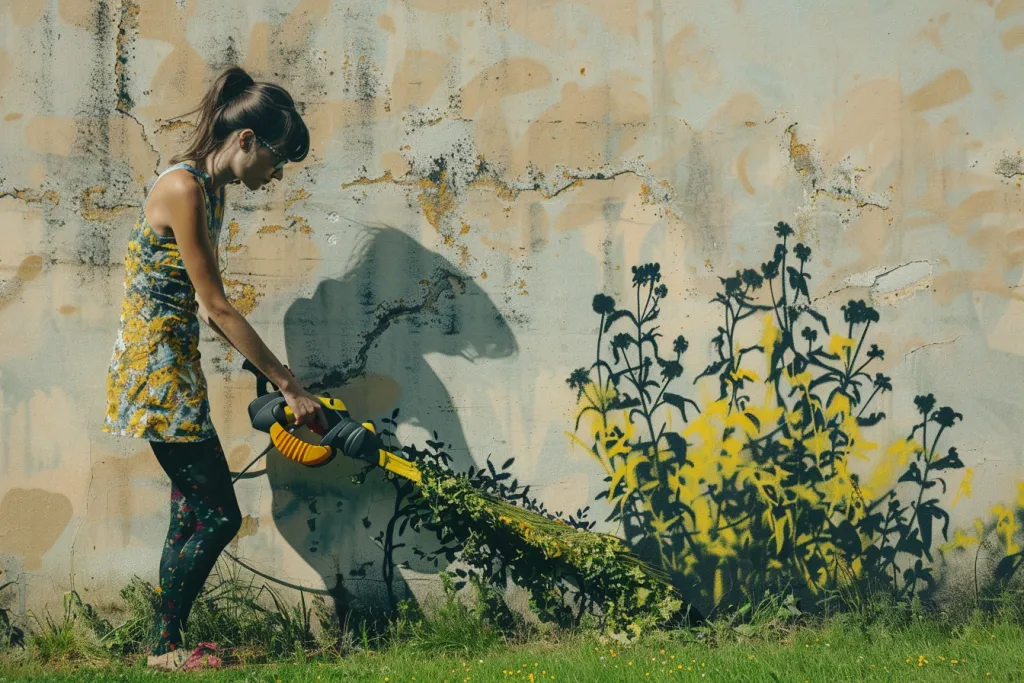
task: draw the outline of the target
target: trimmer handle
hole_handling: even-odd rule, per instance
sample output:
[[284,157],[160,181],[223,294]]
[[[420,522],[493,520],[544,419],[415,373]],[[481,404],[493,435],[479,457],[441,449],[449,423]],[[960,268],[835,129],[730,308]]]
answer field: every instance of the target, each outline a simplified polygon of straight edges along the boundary
[[[249,361],[245,360],[242,368],[255,374],[257,385],[257,398],[250,403],[248,410],[251,423],[254,428],[269,433],[273,444],[286,457],[305,466],[315,467],[326,465],[338,453],[363,460],[381,467],[390,473],[418,483],[422,476],[415,464],[386,450],[372,422],[357,423],[349,414],[345,405],[339,398],[318,397],[323,405],[323,412],[329,425],[325,435],[318,425],[308,425],[322,437],[319,444],[309,443],[292,433],[295,417],[278,388]],[[274,386],[274,392],[268,391],[268,386]]]
[[271,382],[251,361],[245,359],[242,365],[243,370],[246,370],[255,375],[257,392],[257,396],[261,397],[269,393],[268,386],[272,386],[274,391],[278,391],[278,387]]

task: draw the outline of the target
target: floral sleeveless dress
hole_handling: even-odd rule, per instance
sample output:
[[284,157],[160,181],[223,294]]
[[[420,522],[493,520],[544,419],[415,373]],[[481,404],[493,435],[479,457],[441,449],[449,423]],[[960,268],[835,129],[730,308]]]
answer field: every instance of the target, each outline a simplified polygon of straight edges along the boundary
[[[198,307],[194,288],[187,274],[173,235],[160,237],[149,225],[143,209],[131,233],[125,258],[126,276],[120,323],[107,378],[107,405],[103,428],[107,433],[161,442],[197,442],[215,437],[216,433],[211,420],[206,381],[200,364]],[[224,213],[224,195],[214,196],[210,191],[212,183],[207,173],[186,163],[169,166],[156,182],[172,171],[183,169],[193,174],[202,188],[206,207],[207,227],[213,244],[217,244]]]

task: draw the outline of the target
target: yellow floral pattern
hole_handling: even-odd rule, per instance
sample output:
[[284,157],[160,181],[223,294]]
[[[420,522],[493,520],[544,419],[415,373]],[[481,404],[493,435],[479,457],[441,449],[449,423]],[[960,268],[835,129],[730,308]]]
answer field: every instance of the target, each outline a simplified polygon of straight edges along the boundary
[[[161,236],[154,232],[142,212],[131,233],[125,258],[126,275],[121,317],[107,378],[107,407],[103,427],[104,432],[162,442],[185,442],[206,440],[216,435],[211,421],[206,381],[200,364],[198,307],[193,286],[187,274],[174,236]],[[171,166],[157,180],[175,170],[186,169],[199,180],[205,199],[208,230],[212,241],[216,245],[223,219],[223,198],[208,193],[210,178],[205,172],[183,163]]]

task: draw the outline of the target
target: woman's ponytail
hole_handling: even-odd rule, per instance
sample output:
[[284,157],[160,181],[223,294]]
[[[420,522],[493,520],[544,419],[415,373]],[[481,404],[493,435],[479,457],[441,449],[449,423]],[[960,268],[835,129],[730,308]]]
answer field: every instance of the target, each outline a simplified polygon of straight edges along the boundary
[[242,68],[236,66],[225,69],[210,88],[210,93],[216,96],[219,105],[224,106],[243,94],[249,88],[256,84],[248,73]]

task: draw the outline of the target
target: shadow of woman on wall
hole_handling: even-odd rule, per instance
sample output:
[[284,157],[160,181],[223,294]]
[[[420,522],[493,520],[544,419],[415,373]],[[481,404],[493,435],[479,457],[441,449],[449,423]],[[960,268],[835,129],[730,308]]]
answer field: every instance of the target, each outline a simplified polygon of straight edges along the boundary
[[[394,227],[363,227],[343,276],[322,281],[311,297],[295,300],[285,315],[285,347],[292,370],[311,391],[341,397],[356,420],[374,419],[380,431],[381,419],[399,407],[396,432],[407,435],[423,429],[423,439],[438,437],[446,443],[455,470],[465,470],[473,462],[452,396],[426,360],[431,353],[471,360],[506,358],[519,350],[512,331],[488,295],[458,267]],[[266,462],[273,498],[273,518],[282,537],[324,578],[340,620],[353,612],[382,614],[394,608],[395,600],[413,598],[403,574],[386,566],[381,541],[373,539],[395,513],[396,488],[377,471],[369,473],[360,485],[352,481],[364,465],[341,456],[317,469],[305,468],[276,454]],[[392,562],[416,573],[435,573],[446,566],[444,560],[428,562],[412,548],[429,551],[437,547],[437,539],[428,532],[417,533],[408,528],[402,537],[405,545],[390,552]]]

